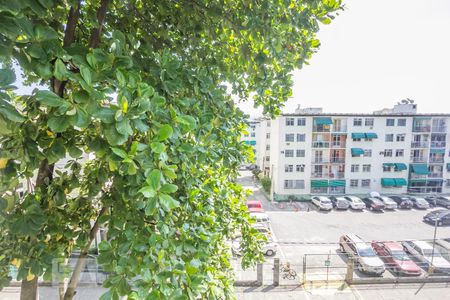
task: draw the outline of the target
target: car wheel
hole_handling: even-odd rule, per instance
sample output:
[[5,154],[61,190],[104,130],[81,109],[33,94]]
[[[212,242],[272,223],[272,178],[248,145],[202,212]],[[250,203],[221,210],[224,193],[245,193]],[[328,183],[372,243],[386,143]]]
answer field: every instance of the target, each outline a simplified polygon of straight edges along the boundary
[[361,272],[363,272],[363,268],[361,264],[359,262],[357,265],[357,269]]
[[266,251],[266,255],[269,256],[273,256],[275,254],[273,250],[270,249]]

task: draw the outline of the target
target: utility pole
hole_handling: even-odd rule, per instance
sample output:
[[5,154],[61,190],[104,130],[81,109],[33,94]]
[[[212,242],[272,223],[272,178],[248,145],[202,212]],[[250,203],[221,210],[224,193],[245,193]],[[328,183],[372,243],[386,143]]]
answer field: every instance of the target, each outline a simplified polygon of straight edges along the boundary
[[270,178],[271,182],[270,195],[270,200],[273,205],[274,199],[274,183],[273,176],[274,168],[274,164],[272,164],[271,167],[271,174]]
[[434,232],[433,241],[432,250],[431,259],[429,267],[428,272],[429,275],[433,273],[433,262],[435,250],[435,244],[437,233],[437,227],[438,221],[437,217],[435,221]]

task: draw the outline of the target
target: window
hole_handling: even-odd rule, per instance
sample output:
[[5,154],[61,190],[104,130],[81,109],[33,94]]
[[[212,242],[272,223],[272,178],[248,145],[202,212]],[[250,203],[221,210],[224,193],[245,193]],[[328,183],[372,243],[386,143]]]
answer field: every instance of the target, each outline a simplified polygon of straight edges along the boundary
[[270,144],[267,144],[266,146],[266,150],[270,150]]
[[285,141],[288,142],[294,142],[294,139],[295,135],[293,134],[286,134],[285,137]]
[[370,187],[370,179],[364,179],[362,180],[361,181],[361,187]]
[[287,189],[304,189],[304,180],[284,180],[284,188]]
[[285,157],[294,157],[294,150],[285,150]]
[[388,142],[393,142],[394,138],[394,134],[386,134],[385,137],[385,141]]
[[403,157],[404,155],[404,149],[397,149],[396,152],[395,156],[398,157]]
[[266,133],[266,139],[270,139],[270,133]]
[[366,118],[365,121],[365,126],[373,126],[374,124],[374,119],[372,118]]
[[358,187],[358,180],[356,179],[351,179],[350,182],[350,186],[353,187]]
[[395,119],[386,119],[386,126],[395,126]]
[[269,120],[266,122],[267,126],[267,127],[271,127],[271,121]]
[[364,152],[364,157],[371,157],[372,155],[372,150],[370,149],[365,149]]
[[406,119],[398,119],[397,122],[397,126],[406,126]]
[[293,165],[285,165],[285,172],[293,172]]
[[397,142],[404,142],[405,140],[405,134],[397,134],[396,139]]
[[450,179],[447,179],[446,182],[446,187],[450,187]]
[[304,118],[298,118],[297,121],[297,125],[300,126],[305,126],[306,124],[306,119]]
[[299,142],[304,142],[305,140],[306,135],[304,134],[297,134],[296,137],[296,141]]
[[369,164],[364,164],[363,167],[362,171],[365,172],[370,172],[371,170],[371,165]]
[[270,156],[266,156],[265,159],[266,161],[270,161]]
[[286,118],[286,126],[294,126],[294,118]]
[[390,172],[391,170],[391,166],[389,165],[384,165],[383,163],[383,172]]
[[392,157],[392,149],[385,149],[384,152],[384,157]]
[[360,142],[361,140],[361,138],[353,138],[353,141],[356,142]]
[[351,172],[359,172],[359,165],[356,164],[352,164],[351,167]]
[[296,152],[296,157],[305,157],[305,150],[303,150],[297,149]]
[[300,165],[296,165],[296,172],[304,172],[305,166],[304,164]]
[[353,121],[353,125],[356,126],[362,126],[362,118],[354,118]]
[[255,137],[256,135],[255,131],[254,133],[253,131],[251,134],[251,137]]

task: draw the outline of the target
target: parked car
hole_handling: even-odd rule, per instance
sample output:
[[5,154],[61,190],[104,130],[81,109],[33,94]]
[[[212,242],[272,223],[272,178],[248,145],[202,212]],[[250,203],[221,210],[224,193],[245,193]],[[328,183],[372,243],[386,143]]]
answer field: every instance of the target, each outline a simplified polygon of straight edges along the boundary
[[356,261],[356,265],[359,270],[364,273],[376,275],[381,276],[385,271],[385,267],[383,262],[376,254],[369,244],[365,243],[360,237],[354,234],[348,234],[341,236],[339,242],[340,246],[340,250],[345,253]]
[[330,199],[332,203],[334,208],[337,209],[346,210],[348,209],[350,205],[348,201],[343,197],[339,197],[331,196]]
[[447,208],[449,208],[450,210],[450,197],[444,196],[440,196],[442,197],[438,197],[436,201],[437,205],[440,206]]
[[419,209],[428,209],[430,206],[428,202],[428,201],[424,200],[426,199],[422,197],[417,197],[414,196],[410,197],[411,202],[412,200],[413,206]]
[[348,201],[351,208],[355,210],[363,210],[366,206],[366,205],[361,199],[361,198],[354,196],[344,196],[344,198]]
[[[262,253],[267,256],[272,256],[276,254],[278,249],[277,245],[273,240],[271,237],[267,237],[267,241],[266,242],[262,242]],[[237,256],[242,256],[242,247],[241,249],[242,238],[237,238],[233,240],[231,248],[233,254]]]
[[446,273],[450,273],[450,262],[445,259],[441,254],[435,246],[434,252],[432,245],[425,241],[403,241],[402,244],[407,252],[412,255],[420,261],[424,263],[428,266],[432,266],[435,271],[440,272]]
[[249,216],[255,219],[257,224],[261,224],[268,228],[270,228],[270,221],[269,216],[265,213],[250,213]]
[[391,199],[397,203],[398,208],[403,209],[410,209],[413,207],[413,203],[409,197],[405,196],[390,196]]
[[450,241],[448,240],[443,239],[441,240],[437,240],[435,241],[435,245],[436,249],[438,249],[442,256],[448,260],[449,262],[450,260]]
[[394,200],[389,197],[385,196],[378,196],[380,197],[375,197],[380,200],[384,203],[384,208],[387,209],[392,210],[397,208],[397,204]]
[[261,224],[256,223],[255,225],[254,223],[252,227],[256,229],[259,232],[263,234],[267,237],[271,235],[271,233],[270,228],[267,227]]
[[438,226],[446,225],[450,225],[450,210],[444,209],[438,209],[431,212],[430,212],[423,217],[423,221],[430,224],[434,225],[435,224]]
[[438,200],[439,196],[434,195],[432,196],[427,196],[426,195],[425,200],[429,203],[430,207],[434,207],[437,206],[437,198]]
[[261,201],[255,200],[250,200],[252,201],[247,201],[246,203],[248,210],[250,213],[255,212],[264,212]]
[[312,198],[312,203],[318,207],[320,211],[321,210],[331,210],[333,207],[331,200],[327,197],[323,196],[315,196],[313,197]]
[[385,207],[384,202],[376,198],[364,198],[363,201],[368,209],[370,210],[383,211]]
[[375,241],[370,244],[374,250],[386,264],[387,268],[400,275],[420,276],[422,272],[421,269],[405,252],[402,245],[397,242],[375,242]]

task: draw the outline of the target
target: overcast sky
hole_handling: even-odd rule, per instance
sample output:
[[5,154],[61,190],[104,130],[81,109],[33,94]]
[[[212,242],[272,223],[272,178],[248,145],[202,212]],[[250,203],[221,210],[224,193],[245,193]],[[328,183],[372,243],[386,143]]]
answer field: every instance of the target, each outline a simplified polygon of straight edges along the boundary
[[[330,25],[323,26],[318,35],[321,45],[319,52],[314,55],[309,65],[294,73],[293,97],[287,102],[283,112],[293,112],[299,103],[303,107],[323,107],[325,112],[369,112],[386,107],[391,107],[398,101],[407,97],[416,101],[418,105],[418,112],[424,113],[435,112],[450,112],[450,0],[344,0],[346,8]],[[254,110],[251,103],[238,104],[244,111],[254,117],[261,115],[261,110]]]

